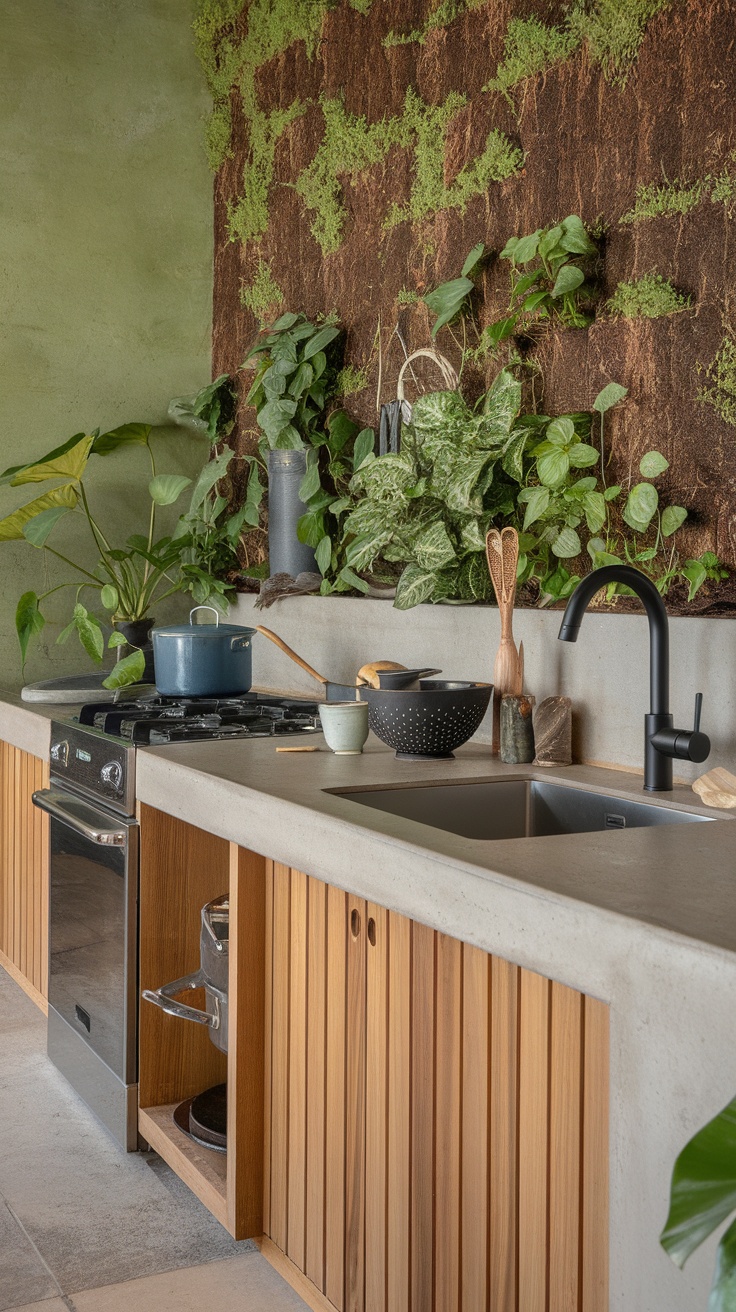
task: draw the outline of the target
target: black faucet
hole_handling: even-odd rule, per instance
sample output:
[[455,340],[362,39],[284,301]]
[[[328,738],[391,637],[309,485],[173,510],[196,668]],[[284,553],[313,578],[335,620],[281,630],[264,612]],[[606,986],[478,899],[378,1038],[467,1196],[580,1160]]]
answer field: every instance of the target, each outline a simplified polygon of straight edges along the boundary
[[700,729],[702,693],[696,694],[694,727],[692,731],[674,729],[669,707],[669,638],[667,613],[660,594],[647,576],[632,566],[622,565],[606,565],[593,571],[582,579],[568,601],[558,636],[560,641],[575,642],[586,609],[593,596],[609,583],[621,583],[633,590],[643,603],[648,618],[650,639],[650,713],[645,716],[644,790],[649,791],[670,791],[673,786],[672,758],[701,762],[705,761],[710,752],[710,740]]

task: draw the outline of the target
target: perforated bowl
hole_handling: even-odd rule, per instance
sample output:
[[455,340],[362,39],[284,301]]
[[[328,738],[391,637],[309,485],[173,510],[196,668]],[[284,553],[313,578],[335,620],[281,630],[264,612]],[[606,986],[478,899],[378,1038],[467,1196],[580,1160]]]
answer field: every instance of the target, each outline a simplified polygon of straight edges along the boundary
[[397,759],[412,760],[451,758],[455,749],[469,740],[479,727],[489,704],[493,689],[493,684],[470,682],[422,679],[416,690],[398,690],[361,688],[360,695],[369,704],[369,726],[379,739],[395,750]]

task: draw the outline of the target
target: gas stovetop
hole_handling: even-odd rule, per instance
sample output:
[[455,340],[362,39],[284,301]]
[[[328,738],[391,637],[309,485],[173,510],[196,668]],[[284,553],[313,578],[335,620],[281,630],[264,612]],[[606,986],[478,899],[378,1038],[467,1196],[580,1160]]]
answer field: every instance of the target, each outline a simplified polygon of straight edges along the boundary
[[79,726],[89,726],[134,745],[157,745],[211,739],[233,739],[290,735],[320,731],[318,703],[294,698],[273,696],[250,692],[227,698],[174,698],[152,694],[110,703],[93,703],[82,706],[78,718]]

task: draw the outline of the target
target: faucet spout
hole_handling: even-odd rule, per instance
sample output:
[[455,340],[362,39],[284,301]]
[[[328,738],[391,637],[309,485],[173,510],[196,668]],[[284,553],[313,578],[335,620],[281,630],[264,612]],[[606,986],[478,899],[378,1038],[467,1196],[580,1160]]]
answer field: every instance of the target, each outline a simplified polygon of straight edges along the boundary
[[593,571],[582,579],[568,601],[558,636],[560,641],[575,642],[586,610],[594,595],[603,587],[612,582],[620,583],[630,588],[641,600],[648,618],[650,642],[650,715],[669,716],[669,634],[667,613],[660,594],[647,576],[633,567],[623,564],[605,566]]

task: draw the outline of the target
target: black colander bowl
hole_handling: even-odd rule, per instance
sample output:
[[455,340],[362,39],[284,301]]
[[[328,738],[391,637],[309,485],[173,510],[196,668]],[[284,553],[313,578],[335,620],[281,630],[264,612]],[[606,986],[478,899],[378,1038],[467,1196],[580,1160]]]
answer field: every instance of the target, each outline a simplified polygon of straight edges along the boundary
[[451,758],[455,749],[469,740],[478,729],[488,708],[493,689],[493,684],[472,682],[422,679],[418,690],[399,690],[360,688],[360,695],[369,705],[369,726],[379,739],[395,750],[397,759],[412,760]]

